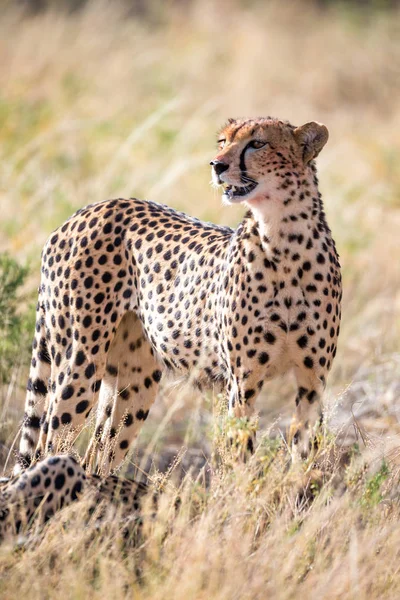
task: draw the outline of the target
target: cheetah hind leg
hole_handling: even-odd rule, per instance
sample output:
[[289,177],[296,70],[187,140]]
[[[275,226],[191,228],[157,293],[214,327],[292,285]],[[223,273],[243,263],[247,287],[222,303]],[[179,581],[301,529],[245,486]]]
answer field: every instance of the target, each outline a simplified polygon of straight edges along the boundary
[[87,333],[84,323],[86,314],[81,314],[79,320],[75,318],[77,336],[68,347],[66,351],[62,344],[53,333],[51,340],[55,355],[65,356],[67,360],[52,361],[51,372],[52,387],[48,395],[49,400],[46,417],[41,427],[37,450],[44,454],[53,454],[66,451],[73,444],[84,427],[87,419],[92,409],[96,404],[102,380],[105,372],[107,357],[111,344],[110,339],[118,328],[118,324],[108,323],[108,327],[103,327],[103,337],[89,350],[81,341]]
[[48,350],[45,332],[44,318],[45,320],[44,312],[39,297],[36,320],[36,331],[32,347],[32,358],[28,381],[24,415],[19,449],[18,460],[14,468],[14,475],[18,474],[21,470],[30,465],[34,457],[40,434],[41,422],[45,415],[46,409],[46,402],[48,399],[48,387],[51,370],[51,359]]
[[107,358],[106,372],[101,385],[95,430],[84,461],[85,466],[92,470],[96,467],[100,475],[107,475],[120,466],[148,415],[156,396],[161,375],[161,370],[155,358],[150,344],[144,334],[142,326],[135,313],[131,312],[125,314],[116,333]]

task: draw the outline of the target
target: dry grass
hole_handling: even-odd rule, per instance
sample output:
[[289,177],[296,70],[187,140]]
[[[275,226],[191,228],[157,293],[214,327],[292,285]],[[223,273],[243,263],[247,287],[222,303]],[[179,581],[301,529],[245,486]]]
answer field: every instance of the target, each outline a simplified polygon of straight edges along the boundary
[[[123,19],[114,5],[98,2],[71,16],[50,13],[23,21],[14,9],[2,12],[0,26],[0,247],[32,267],[24,295],[33,297],[38,282],[40,249],[49,233],[77,208],[108,197],[133,195],[163,202],[205,219],[232,224],[238,223],[242,210],[221,208],[218,194],[209,187],[208,161],[213,154],[213,133],[228,116],[273,114],[299,123],[314,119],[327,123],[332,137],[318,160],[321,187],[330,224],[337,242],[344,273],[344,316],[340,344],[327,395],[329,423],[338,443],[359,445],[347,466],[334,458],[329,434],[319,469],[307,487],[307,465],[298,473],[288,466],[284,446],[270,440],[284,427],[292,410],[293,388],[290,381],[277,381],[268,386],[259,402],[261,430],[273,423],[251,465],[237,466],[225,455],[219,468],[212,469],[210,489],[189,472],[179,490],[183,502],[177,515],[173,507],[178,483],[169,482],[156,518],[145,518],[141,544],[135,549],[124,540],[117,522],[96,530],[83,527],[79,509],[64,510],[48,527],[45,535],[18,552],[11,542],[0,548],[0,596],[124,598],[295,598],[397,598],[400,594],[398,571],[400,531],[397,498],[399,428],[400,314],[400,137],[400,78],[399,13],[318,12],[310,3],[246,4],[200,1],[152,11],[151,20]],[[219,432],[213,442],[211,396],[201,399],[176,387],[164,389],[141,436],[143,446],[152,441],[156,454],[185,445],[208,452],[219,443]],[[3,462],[16,433],[23,408],[26,367],[18,363],[2,393],[0,436]]]

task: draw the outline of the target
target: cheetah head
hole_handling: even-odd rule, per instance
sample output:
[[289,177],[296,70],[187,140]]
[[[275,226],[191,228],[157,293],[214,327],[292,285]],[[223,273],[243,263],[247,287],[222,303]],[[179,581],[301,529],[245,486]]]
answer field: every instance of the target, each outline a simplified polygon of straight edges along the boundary
[[311,162],[319,153],[328,139],[328,129],[323,125],[315,122],[311,122],[297,128],[288,123],[270,117],[257,119],[229,119],[218,135],[218,154],[211,163],[213,184],[224,185],[223,202],[227,204],[246,202],[262,198],[271,199],[280,187],[290,171],[299,174],[309,167]]

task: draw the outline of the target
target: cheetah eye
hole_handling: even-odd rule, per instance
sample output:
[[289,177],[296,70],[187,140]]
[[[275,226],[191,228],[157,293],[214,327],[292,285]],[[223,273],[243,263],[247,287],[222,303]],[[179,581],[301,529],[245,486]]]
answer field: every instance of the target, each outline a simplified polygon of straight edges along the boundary
[[220,149],[222,149],[226,143],[226,139],[219,139],[217,142],[218,145]]
[[265,146],[268,142],[263,141],[259,140],[252,140],[248,145],[248,147],[256,149],[259,149]]

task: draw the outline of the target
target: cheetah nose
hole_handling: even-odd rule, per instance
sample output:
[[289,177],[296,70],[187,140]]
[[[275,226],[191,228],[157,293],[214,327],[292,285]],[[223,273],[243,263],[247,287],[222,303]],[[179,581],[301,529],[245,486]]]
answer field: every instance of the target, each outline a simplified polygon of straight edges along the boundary
[[226,171],[229,167],[230,166],[225,163],[221,161],[215,160],[213,161],[211,161],[210,164],[214,169],[217,175],[219,175]]

